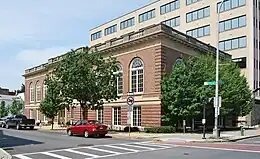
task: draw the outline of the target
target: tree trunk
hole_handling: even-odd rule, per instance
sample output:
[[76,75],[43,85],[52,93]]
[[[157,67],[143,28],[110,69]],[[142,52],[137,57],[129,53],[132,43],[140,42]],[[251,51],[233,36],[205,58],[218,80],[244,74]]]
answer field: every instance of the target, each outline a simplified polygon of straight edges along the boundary
[[82,111],[82,118],[83,120],[87,120],[88,118],[88,109],[87,109],[85,104],[84,103],[80,103]]
[[52,124],[51,122],[52,127],[51,125],[51,130],[53,130],[54,122],[54,117],[51,118],[52,122],[51,120]]

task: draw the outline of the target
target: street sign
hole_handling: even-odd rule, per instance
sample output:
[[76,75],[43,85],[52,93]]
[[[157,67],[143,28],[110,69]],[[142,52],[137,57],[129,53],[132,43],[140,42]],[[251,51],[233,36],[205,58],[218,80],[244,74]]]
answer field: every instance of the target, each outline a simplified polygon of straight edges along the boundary
[[131,96],[127,98],[127,103],[130,107],[131,106],[134,104],[134,98]]
[[202,119],[202,124],[206,124],[206,119]]
[[[204,82],[204,85],[216,85],[216,81],[211,81],[209,82]],[[224,84],[224,81],[223,80],[219,80],[219,84]]]

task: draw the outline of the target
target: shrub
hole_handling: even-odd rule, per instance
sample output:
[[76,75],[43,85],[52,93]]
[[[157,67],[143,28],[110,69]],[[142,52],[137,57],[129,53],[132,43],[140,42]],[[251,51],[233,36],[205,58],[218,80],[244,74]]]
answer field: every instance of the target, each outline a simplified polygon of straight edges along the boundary
[[67,121],[66,124],[66,126],[70,126],[71,125],[70,121]]
[[145,132],[148,133],[175,133],[176,132],[176,128],[172,126],[162,126],[160,127],[155,127],[145,128]]

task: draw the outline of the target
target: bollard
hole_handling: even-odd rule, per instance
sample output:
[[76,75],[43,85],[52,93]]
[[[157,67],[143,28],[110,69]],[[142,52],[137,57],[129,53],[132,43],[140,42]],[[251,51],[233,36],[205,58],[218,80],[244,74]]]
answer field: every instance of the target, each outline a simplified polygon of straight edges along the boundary
[[245,135],[244,131],[246,130],[242,127],[244,126],[239,127],[241,128],[241,136],[244,136]]

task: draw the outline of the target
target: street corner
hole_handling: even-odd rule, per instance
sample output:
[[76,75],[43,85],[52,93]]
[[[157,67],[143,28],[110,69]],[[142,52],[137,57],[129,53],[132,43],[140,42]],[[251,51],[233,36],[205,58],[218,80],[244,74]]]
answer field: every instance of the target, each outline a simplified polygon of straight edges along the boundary
[[12,159],[12,156],[4,150],[1,148],[0,149],[0,158],[3,159]]
[[230,139],[226,139],[230,142],[233,142],[240,141],[253,138],[260,137],[260,134],[256,134],[258,135],[243,136],[236,138]]

